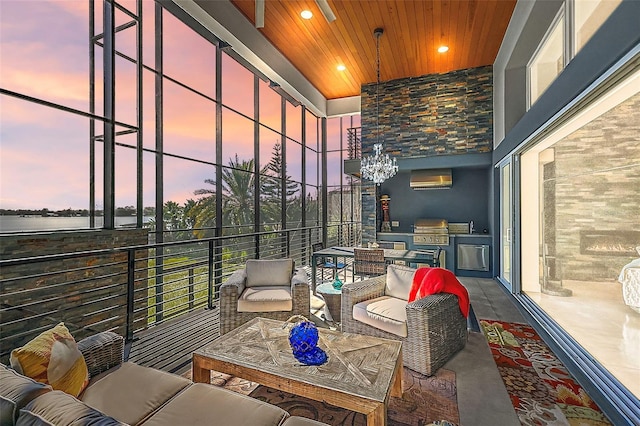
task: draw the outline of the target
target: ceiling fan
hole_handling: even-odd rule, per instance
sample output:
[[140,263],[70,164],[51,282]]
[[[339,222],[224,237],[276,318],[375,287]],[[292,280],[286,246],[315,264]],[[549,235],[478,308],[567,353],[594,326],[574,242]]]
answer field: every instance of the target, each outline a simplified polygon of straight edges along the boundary
[[[265,4],[266,0],[255,0],[255,28],[264,28],[264,20]],[[329,5],[327,0],[315,0],[316,3],[326,20],[330,23],[334,21],[336,17]]]

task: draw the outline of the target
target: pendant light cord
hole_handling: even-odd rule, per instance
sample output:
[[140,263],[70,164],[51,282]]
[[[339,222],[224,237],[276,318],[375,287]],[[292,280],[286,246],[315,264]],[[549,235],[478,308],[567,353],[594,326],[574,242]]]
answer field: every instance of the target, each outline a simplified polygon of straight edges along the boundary
[[380,38],[383,33],[383,28],[377,28],[373,31],[376,38],[376,65],[377,73],[376,96],[376,143],[380,143],[380,134],[379,119],[380,115],[379,110],[379,97],[380,75]]

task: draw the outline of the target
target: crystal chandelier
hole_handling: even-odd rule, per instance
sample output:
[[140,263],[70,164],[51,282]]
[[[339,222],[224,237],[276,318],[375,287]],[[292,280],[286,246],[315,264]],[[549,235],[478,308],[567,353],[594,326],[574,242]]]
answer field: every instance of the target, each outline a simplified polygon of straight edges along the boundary
[[376,143],[374,146],[375,155],[362,158],[361,163],[361,174],[363,178],[371,180],[378,185],[387,179],[395,175],[398,169],[395,158],[391,160],[388,154],[382,154],[382,144]]
[[376,142],[374,145],[374,150],[375,154],[372,156],[363,156],[361,160],[361,175],[363,179],[371,180],[379,186],[383,182],[396,174],[398,170],[396,159],[391,160],[388,154],[382,154],[383,145],[379,140],[379,97],[380,75],[380,37],[383,33],[383,28],[376,28],[373,33],[376,38],[377,68],[376,101]]

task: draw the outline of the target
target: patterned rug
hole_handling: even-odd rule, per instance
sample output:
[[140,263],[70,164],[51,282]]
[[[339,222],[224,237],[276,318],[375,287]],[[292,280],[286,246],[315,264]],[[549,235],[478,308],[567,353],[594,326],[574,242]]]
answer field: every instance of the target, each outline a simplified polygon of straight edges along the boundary
[[[404,367],[403,374],[403,394],[402,398],[391,397],[388,412],[388,426],[426,426],[430,425],[447,426],[456,426],[459,422],[459,415],[457,403],[455,372],[441,368],[433,377],[428,377]],[[267,387],[239,378],[216,372],[212,372],[211,383],[252,397],[278,406],[294,415],[314,419],[333,426],[366,426],[366,420],[364,415],[324,403],[297,396]],[[184,375],[190,378],[190,371]]]
[[564,366],[530,325],[489,320],[480,320],[480,324],[487,339],[497,366],[517,414],[522,425],[550,425],[593,426],[610,425],[608,420],[579,384],[574,380]]

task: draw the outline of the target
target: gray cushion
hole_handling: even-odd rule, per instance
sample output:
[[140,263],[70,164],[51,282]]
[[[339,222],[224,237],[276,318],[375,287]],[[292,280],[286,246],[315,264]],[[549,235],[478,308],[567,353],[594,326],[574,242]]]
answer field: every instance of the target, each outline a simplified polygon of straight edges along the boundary
[[290,284],[287,286],[266,286],[250,287],[246,288],[238,300],[238,312],[267,312],[290,311],[292,310],[293,303]]
[[416,269],[400,265],[390,264],[387,268],[385,291],[386,295],[405,300],[408,300],[409,293],[412,285],[413,279]]
[[247,276],[246,287],[264,286],[291,285],[291,281],[293,274],[293,259],[287,259],[263,260],[261,259],[251,259],[246,262],[245,268]]
[[288,418],[285,421],[282,426],[328,426],[324,423],[321,423],[317,421],[301,417],[296,416],[292,416]]
[[384,331],[403,337],[407,337],[407,318],[406,311],[407,301],[402,299],[386,296],[376,298],[367,300],[353,305],[352,315],[354,319],[361,322]]
[[190,380],[180,376],[128,362],[126,362],[91,379],[89,385],[79,397],[84,402],[92,407],[125,423],[133,425],[137,424],[179,392],[191,384]]
[[53,389],[49,386],[22,375],[0,363],[0,425],[11,425],[15,423],[18,415],[18,411],[32,400],[46,392],[50,392]]
[[146,421],[143,426],[186,425],[201,425],[210,424],[236,426],[277,426],[281,424],[284,418],[288,417],[288,413],[282,409],[275,406],[241,394],[206,384],[198,383],[188,388],[173,399],[165,406]]
[[21,408],[16,426],[83,426],[87,425],[100,426],[124,426],[123,424],[112,418],[90,407],[72,396],[61,391],[51,391],[40,396],[33,400],[22,409]]

